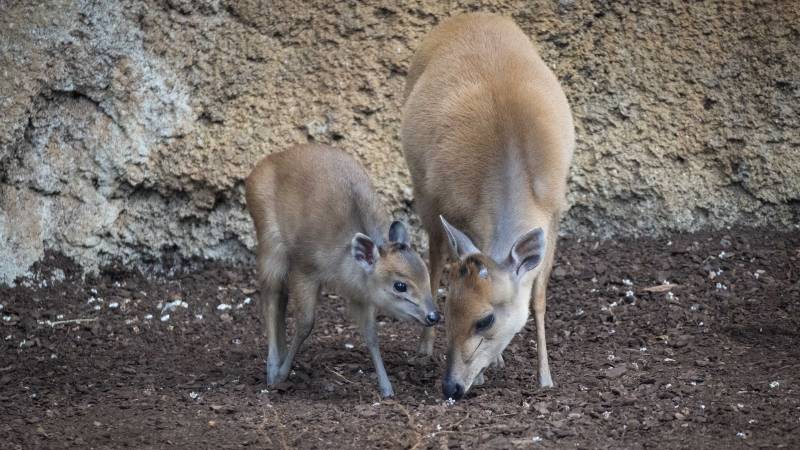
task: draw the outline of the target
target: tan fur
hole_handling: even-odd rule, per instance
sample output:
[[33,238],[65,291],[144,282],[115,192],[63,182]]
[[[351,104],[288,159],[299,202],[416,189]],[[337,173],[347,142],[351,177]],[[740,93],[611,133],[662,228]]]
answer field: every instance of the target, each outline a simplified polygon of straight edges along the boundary
[[[383,395],[392,395],[392,390],[378,352],[374,320],[376,308],[396,317],[429,325],[426,316],[435,311],[427,269],[419,255],[403,242],[390,241],[387,236],[391,225],[365,170],[351,157],[340,151],[323,145],[305,145],[267,156],[258,163],[246,180],[246,202],[255,226],[258,241],[257,258],[265,328],[269,341],[267,380],[271,384],[283,381],[289,373],[294,356],[313,327],[316,301],[323,285],[350,299],[354,313],[372,355]],[[285,346],[285,312],[289,294],[298,302],[297,331],[289,349]],[[375,262],[369,268],[360,263],[355,253],[357,235],[373,243]],[[398,281],[406,284],[408,290],[402,294],[393,288]]]
[[[565,208],[566,178],[574,147],[574,128],[568,103],[557,79],[541,59],[527,36],[508,18],[486,14],[468,14],[449,19],[432,30],[414,55],[407,79],[402,134],[403,147],[414,185],[417,209],[430,236],[430,261],[432,288],[437,289],[447,250],[447,239],[439,219],[440,214],[466,234],[491,262],[484,262],[492,276],[476,284],[474,277],[451,277],[446,308],[448,339],[448,374],[468,388],[489,362],[497,360],[512,336],[522,328],[527,317],[530,294],[535,280],[535,306],[541,384],[551,385],[544,336],[545,290],[553,260],[559,215]],[[546,235],[545,252],[538,267],[519,279],[503,275],[503,262],[518,237],[538,226]],[[469,329],[488,310],[500,311],[505,319],[493,326],[497,339],[485,339],[476,351],[490,353],[471,359],[463,354],[476,348],[478,339]]]

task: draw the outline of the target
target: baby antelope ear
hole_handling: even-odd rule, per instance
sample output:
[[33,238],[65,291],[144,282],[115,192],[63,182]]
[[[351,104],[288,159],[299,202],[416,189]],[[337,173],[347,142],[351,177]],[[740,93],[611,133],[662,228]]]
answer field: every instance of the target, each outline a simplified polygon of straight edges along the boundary
[[395,221],[391,224],[388,237],[390,242],[394,242],[406,245],[409,245],[409,235],[406,227],[403,222]]
[[440,219],[448,237],[449,248],[454,256],[463,261],[469,255],[481,253],[479,249],[475,246],[468,236],[449,223],[444,217],[440,215]]
[[373,240],[361,233],[356,233],[351,242],[351,251],[353,256],[360,266],[370,273],[374,270],[374,266],[379,256],[378,249]]
[[512,247],[505,263],[506,267],[519,278],[539,265],[544,255],[545,247],[545,241],[542,228],[536,228],[524,234],[516,241]]

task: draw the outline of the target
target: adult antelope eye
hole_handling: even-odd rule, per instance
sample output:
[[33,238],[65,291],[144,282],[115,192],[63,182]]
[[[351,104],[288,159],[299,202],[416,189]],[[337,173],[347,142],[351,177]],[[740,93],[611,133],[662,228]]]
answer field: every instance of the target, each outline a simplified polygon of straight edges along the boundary
[[398,282],[395,282],[393,286],[395,291],[400,292],[398,293],[403,293],[407,291],[407,286],[405,283],[397,281]]
[[484,331],[488,329],[493,325],[495,317],[494,314],[489,314],[476,322],[475,325],[476,332],[480,332]]

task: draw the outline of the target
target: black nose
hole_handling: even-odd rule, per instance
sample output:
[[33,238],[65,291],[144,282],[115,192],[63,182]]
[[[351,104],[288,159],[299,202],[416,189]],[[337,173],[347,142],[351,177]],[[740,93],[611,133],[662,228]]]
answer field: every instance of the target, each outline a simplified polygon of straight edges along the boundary
[[426,321],[428,325],[432,325],[436,324],[440,321],[441,317],[440,313],[438,311],[434,311],[429,313],[426,315]]
[[464,394],[464,389],[462,385],[448,380],[443,380],[442,385],[443,396],[445,400],[449,399],[458,400],[462,398]]

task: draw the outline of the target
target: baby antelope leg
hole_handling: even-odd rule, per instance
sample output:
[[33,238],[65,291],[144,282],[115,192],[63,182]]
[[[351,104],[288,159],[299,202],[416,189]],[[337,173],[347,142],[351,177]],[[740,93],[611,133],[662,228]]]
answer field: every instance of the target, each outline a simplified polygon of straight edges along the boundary
[[266,374],[267,384],[271,385],[276,384],[281,363],[285,355],[286,350],[285,341],[285,303],[286,299],[281,297],[285,295],[285,289],[281,289],[281,286],[262,284],[261,306],[265,332],[268,340],[268,352],[266,368]]
[[295,297],[298,307],[295,333],[289,348],[282,362],[277,378],[279,382],[285,381],[291,369],[292,363],[296,355],[303,343],[310,334],[313,328],[315,320],[315,309],[320,286],[319,282],[312,278],[299,274],[295,274],[292,278],[292,287],[291,292]]
[[359,310],[356,313],[359,319],[362,334],[374,364],[378,380],[381,396],[385,398],[395,396],[390,382],[380,353],[378,339],[375,322],[375,308],[369,305],[358,305]]

